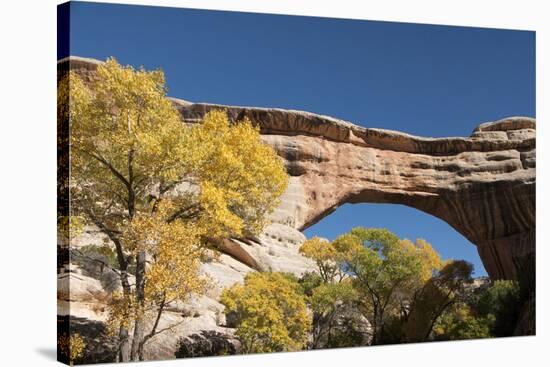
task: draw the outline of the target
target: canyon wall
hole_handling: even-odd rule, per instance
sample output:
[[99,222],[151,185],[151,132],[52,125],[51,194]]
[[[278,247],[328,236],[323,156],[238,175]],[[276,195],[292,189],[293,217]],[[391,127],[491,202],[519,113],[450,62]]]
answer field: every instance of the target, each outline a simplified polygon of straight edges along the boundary
[[[469,137],[427,138],[381,129],[367,128],[334,118],[301,111],[194,103],[172,98],[185,123],[198,123],[207,112],[214,109],[225,109],[233,122],[247,118],[260,128],[262,139],[274,148],[283,159],[290,177],[289,187],[281,198],[281,203],[271,217],[272,223],[256,238],[228,238],[219,244],[223,253],[218,259],[202,265],[202,271],[214,280],[215,284],[209,292],[185,305],[172,305],[160,323],[169,323],[183,315],[185,322],[172,333],[151,341],[146,350],[147,359],[173,358],[183,339],[192,342],[198,338],[215,336],[237,345],[232,329],[226,325],[223,307],[217,300],[223,289],[239,281],[250,271],[284,271],[299,275],[316,267],[298,253],[298,249],[305,239],[301,232],[346,203],[392,203],[410,206],[435,216],[447,222],[476,246],[486,269],[492,279],[519,279],[526,270],[525,262],[535,256],[535,235],[536,143],[535,120],[527,117],[511,117],[477,126]],[[61,318],[70,317],[71,327],[85,331],[100,329],[106,318],[106,305],[114,275],[78,250],[84,246],[103,243],[103,236],[92,226],[68,246],[63,245],[63,251],[70,251],[70,261],[58,268],[58,313]],[[93,81],[99,60],[72,57],[58,62],[58,76],[74,69],[84,80]],[[519,334],[534,334],[534,297],[523,313]],[[90,343],[97,349],[89,352],[96,356],[106,355],[105,343]],[[364,225],[369,227],[369,218],[365,218]]]
[[492,279],[513,279],[517,277],[525,257],[535,252],[535,161],[535,120],[527,117],[512,117],[479,125],[469,137],[426,138],[380,129],[365,128],[329,117],[298,111],[189,103],[181,100],[173,100],[185,121],[198,121],[211,109],[225,109],[233,121],[247,118],[260,127],[263,140],[274,148],[284,160],[292,182],[272,220],[302,230],[315,223],[345,203],[395,203],[413,207],[442,219],[476,245],[484,265]]
[[[307,112],[269,108],[242,107],[188,102],[173,98],[174,103],[186,122],[198,122],[211,109],[225,109],[233,122],[247,118],[260,127],[263,140],[275,148],[285,162],[290,177],[290,184],[280,206],[272,216],[273,221],[300,231],[315,223],[345,203],[396,203],[413,207],[442,219],[476,245],[486,270],[493,279],[517,279],[524,258],[535,253],[535,191],[536,185],[535,120],[527,117],[511,117],[477,126],[469,137],[429,138],[414,136],[399,132],[359,126],[339,119]],[[60,71],[70,68],[87,80],[91,80],[100,61],[76,57],[60,61],[59,66]],[[228,249],[247,259],[245,247],[228,245]],[[247,265],[254,265],[248,258]]]

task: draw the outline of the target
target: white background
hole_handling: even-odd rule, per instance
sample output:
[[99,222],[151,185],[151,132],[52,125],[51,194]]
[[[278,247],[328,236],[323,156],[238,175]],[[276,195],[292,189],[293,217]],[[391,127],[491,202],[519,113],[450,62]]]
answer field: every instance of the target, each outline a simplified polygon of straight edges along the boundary
[[[0,161],[0,273],[0,366],[55,366],[56,328],[56,248],[55,244],[56,180],[56,96],[56,0],[21,1],[17,0],[2,0],[0,14]],[[543,190],[547,185],[548,151],[549,135],[546,123],[549,112],[550,22],[544,0],[534,1],[407,0],[372,3],[367,1],[277,0],[116,1],[126,3],[322,16],[444,24],[537,30],[537,133],[538,137],[537,244],[537,336],[505,339],[360,348],[341,350],[275,354],[259,356],[212,358],[158,362],[145,362],[146,366],[340,366],[395,365],[399,363],[409,366],[531,366],[548,365],[550,354],[548,289],[550,284],[549,271],[545,265],[548,261],[548,195]]]

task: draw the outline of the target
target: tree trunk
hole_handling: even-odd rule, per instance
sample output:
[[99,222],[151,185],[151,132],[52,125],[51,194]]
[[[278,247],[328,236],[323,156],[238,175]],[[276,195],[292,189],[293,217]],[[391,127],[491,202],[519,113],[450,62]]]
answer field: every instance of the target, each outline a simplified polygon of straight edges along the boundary
[[381,318],[379,306],[376,303],[374,306],[373,325],[372,323],[373,332],[373,336],[371,344],[373,345],[377,345],[380,343],[381,339]]
[[143,338],[144,332],[143,317],[138,316],[135,321],[134,328],[134,332],[132,341],[131,352],[131,361],[136,361],[143,360],[139,358],[140,356],[140,349],[141,341]]
[[[146,255],[144,251],[139,251],[136,261],[136,298],[139,306],[143,311],[145,298],[145,277]],[[140,349],[144,335],[144,315],[139,311],[135,320],[131,351],[131,360],[136,361],[140,360],[140,355],[144,354]]]
[[[130,296],[131,289],[128,278],[127,267],[127,263],[123,254],[122,254],[120,242],[116,239],[117,256],[121,270],[120,278],[124,296],[126,297]],[[121,326],[119,330],[119,354],[118,358],[120,362],[126,362],[130,361],[130,347],[129,332],[127,328]]]
[[317,313],[314,313],[313,317],[312,348],[313,349],[318,349],[321,333],[321,323],[322,325],[321,315]]
[[[121,326],[119,330],[119,362],[126,362],[130,361],[130,347],[129,332],[127,328]],[[129,295],[131,290],[128,279],[128,275],[125,268],[121,273],[121,283],[123,290],[124,295],[127,296]]]
[[138,357],[139,361],[144,361],[144,352],[145,340],[141,342],[138,347]]
[[130,352],[129,333],[127,328],[121,327],[120,326],[119,333],[119,354],[118,356],[119,362],[126,362],[130,361]]

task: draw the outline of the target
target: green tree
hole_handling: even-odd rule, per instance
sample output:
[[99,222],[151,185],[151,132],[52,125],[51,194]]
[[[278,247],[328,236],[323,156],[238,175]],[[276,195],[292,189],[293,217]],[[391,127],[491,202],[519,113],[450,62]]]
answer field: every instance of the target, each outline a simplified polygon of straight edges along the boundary
[[453,305],[464,300],[465,289],[472,281],[471,275],[473,271],[473,265],[464,261],[450,261],[430,279],[425,284],[420,290],[415,293],[411,302],[402,319],[401,332],[400,340],[403,342],[420,342],[427,341],[432,334],[434,326],[441,316]]
[[414,293],[424,285],[441,266],[440,257],[428,243],[422,240],[413,243],[407,240],[402,240],[386,229],[370,229],[358,227],[336,239],[333,244],[338,254],[340,268],[348,275],[352,277],[354,287],[359,294],[362,308],[373,329],[373,344],[383,343],[384,327],[386,322],[399,310],[403,308]]
[[341,266],[339,253],[334,245],[327,240],[316,237],[312,237],[302,244],[299,251],[302,255],[314,261],[317,266],[317,273],[310,272],[303,275],[300,281],[308,300],[313,313],[313,320],[311,348],[316,349],[320,348],[347,345],[339,345],[340,338],[333,331],[335,322],[339,311],[344,307],[349,307],[354,301],[356,297],[356,292]]
[[235,315],[237,325],[236,334],[241,342],[242,354],[285,351],[296,351],[305,347],[311,324],[311,319],[308,313],[304,296],[300,292],[299,285],[283,273],[261,273],[255,272],[249,274],[245,277],[244,284],[237,284],[222,293],[220,300],[226,307],[225,312]]
[[517,281],[505,280],[497,280],[489,287],[476,291],[473,296],[456,303],[446,311],[434,327],[434,336],[436,340],[452,340],[509,336],[513,335],[521,307],[520,288]]
[[509,336],[513,335],[521,309],[520,288],[517,281],[507,280],[497,280],[485,291],[479,295],[474,307],[478,315],[482,317],[490,317],[495,320],[491,328],[492,334],[497,337],[504,336]]
[[352,346],[350,345],[340,345],[338,338],[333,332],[335,320],[339,311],[344,307],[352,305],[357,300],[357,294],[350,280],[337,283],[323,283],[314,289],[310,298],[310,304],[313,312],[312,349],[316,349],[322,347],[335,347]]
[[468,304],[461,302],[457,302],[446,310],[434,325],[434,339],[439,341],[450,340],[460,340],[469,339],[488,338],[493,336],[491,332],[494,322],[494,315],[481,316],[476,315],[474,310]]
[[303,274],[298,280],[300,287],[301,293],[308,297],[312,296],[314,290],[322,284],[323,284],[323,280],[317,272],[309,271]]
[[[207,114],[201,123],[186,127],[166,93],[163,71],[148,71],[122,66],[110,58],[106,63],[98,66],[96,76],[86,83],[77,75],[71,72],[59,82],[59,97],[67,104],[58,109],[58,120],[69,120],[70,134],[70,217],[78,217],[98,227],[115,245],[122,292],[114,295],[110,310],[110,325],[117,329],[120,341],[119,361],[143,359],[143,347],[148,340],[168,328],[159,329],[159,320],[167,304],[175,300],[185,301],[191,294],[203,292],[207,281],[199,275],[199,263],[204,254],[206,240],[258,232],[265,224],[265,216],[278,205],[278,198],[286,188],[288,179],[282,162],[272,148],[261,142],[258,129],[247,120],[231,125],[224,111],[214,111]],[[135,285],[129,281],[129,266],[135,263]],[[145,320],[152,317],[152,327],[147,330]],[[133,325],[133,336],[128,335]]]

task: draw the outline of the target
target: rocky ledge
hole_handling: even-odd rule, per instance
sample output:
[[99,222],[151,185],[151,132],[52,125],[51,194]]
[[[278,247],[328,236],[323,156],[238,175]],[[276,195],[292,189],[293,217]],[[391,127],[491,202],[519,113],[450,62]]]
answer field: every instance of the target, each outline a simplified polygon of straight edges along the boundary
[[[186,305],[175,306],[166,319],[184,313],[187,321],[171,335],[159,336],[148,348],[149,358],[173,358],[177,350],[195,350],[188,344],[193,340],[203,340],[205,334],[214,333],[218,344],[231,351],[236,342],[232,337],[232,329],[226,327],[221,305],[216,300],[223,288],[242,280],[248,271],[286,271],[298,274],[313,269],[313,265],[298,253],[299,246],[305,239],[301,231],[315,223],[345,203],[393,203],[407,205],[441,218],[475,244],[486,269],[493,279],[516,279],[525,271],[524,260],[535,254],[536,125],[534,119],[527,117],[511,117],[478,125],[469,137],[427,138],[381,129],[366,128],[338,119],[302,111],[196,103],[172,98],[185,123],[196,123],[211,109],[224,109],[233,122],[248,118],[259,127],[264,141],[272,146],[283,159],[290,177],[289,187],[283,195],[281,204],[271,217],[272,223],[257,239],[227,239],[221,246],[224,253],[218,260],[203,264],[203,271],[216,280],[216,286],[205,296]],[[105,317],[103,303],[108,290],[105,269],[90,266],[93,260],[72,255],[71,263],[60,272],[60,282],[71,280],[71,294],[59,293],[61,315],[67,315],[70,307],[71,316],[101,323]],[[59,76],[71,68],[88,81],[93,80],[99,60],[71,57],[58,62]],[[76,241],[75,247],[93,243],[101,236],[92,228],[88,228],[84,236]],[[523,328],[534,330],[534,321],[529,321]],[[534,314],[534,301],[526,314]]]

